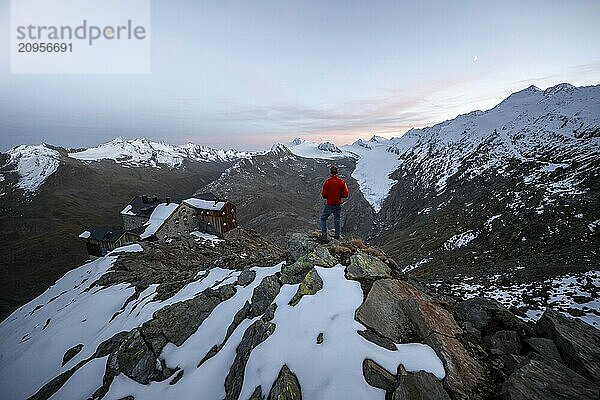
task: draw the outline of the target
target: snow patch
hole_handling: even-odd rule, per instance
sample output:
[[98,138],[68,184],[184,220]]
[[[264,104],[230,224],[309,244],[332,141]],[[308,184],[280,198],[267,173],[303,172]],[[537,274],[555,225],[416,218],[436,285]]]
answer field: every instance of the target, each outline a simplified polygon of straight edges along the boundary
[[455,250],[461,247],[465,246],[477,237],[478,232],[470,230],[465,232],[455,235],[448,239],[443,245],[443,249],[448,250]]

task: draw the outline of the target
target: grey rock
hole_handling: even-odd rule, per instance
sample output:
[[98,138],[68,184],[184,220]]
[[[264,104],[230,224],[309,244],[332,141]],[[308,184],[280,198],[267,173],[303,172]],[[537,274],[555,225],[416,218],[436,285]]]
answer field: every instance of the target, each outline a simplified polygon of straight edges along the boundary
[[445,390],[441,382],[433,374],[423,371],[412,373],[404,371],[401,366],[401,372],[398,377],[398,385],[392,396],[392,400],[450,400],[451,398]]
[[320,332],[317,336],[316,343],[318,344],[322,344],[324,340],[324,336],[322,332]]
[[268,400],[301,400],[302,398],[300,383],[295,375],[289,369],[285,364],[281,369],[277,378],[273,384],[268,396]]
[[549,399],[566,400],[597,400],[600,395],[599,387],[557,361],[536,354],[527,359],[513,372],[502,386],[501,396],[506,400],[545,400]]
[[300,233],[294,233],[289,236],[286,248],[293,260],[294,261],[307,254],[311,252],[316,248],[317,244],[315,241],[306,234]]
[[580,320],[567,317],[556,311],[547,309],[538,321],[535,326],[536,333],[540,336],[551,339],[554,341],[566,365],[570,368],[587,378],[600,385],[600,331]]
[[521,343],[518,334],[514,331],[503,330],[495,332],[494,334],[484,337],[484,341],[492,354],[498,355],[507,354],[519,354],[521,350]]
[[372,386],[388,391],[393,391],[396,387],[397,384],[395,376],[388,371],[377,363],[370,359],[365,359],[362,364],[363,375],[367,383]]
[[271,275],[264,278],[254,290],[252,295],[251,302],[252,313],[254,316],[258,316],[264,313],[280,291],[281,285],[276,275]]
[[521,335],[530,331],[526,325],[507,309],[498,302],[494,300],[477,297],[460,302],[457,307],[457,313],[460,319],[471,324],[478,330],[488,335],[499,330],[510,330],[515,331]]
[[306,275],[302,282],[300,284],[295,294],[288,304],[294,306],[299,303],[302,297],[306,295],[313,295],[323,288],[323,282],[316,269],[312,268]]
[[247,328],[239,344],[236,349],[236,356],[228,374],[225,380],[225,400],[237,400],[241,391],[243,383],[246,364],[250,356],[251,351],[259,344],[268,338],[275,331],[275,324],[259,319]]
[[391,278],[391,268],[379,259],[376,257],[366,254],[361,251],[356,251],[358,252],[350,257],[351,262],[346,271],[349,279],[359,280],[360,279],[370,279]]
[[253,282],[256,276],[256,272],[252,270],[248,269],[243,269],[238,277],[236,284],[245,287],[249,285],[249,284]]
[[554,360],[561,362],[563,362],[562,358],[555,344],[551,339],[535,337],[524,340],[530,348],[537,353]]
[[67,363],[80,352],[84,345],[82,344],[77,344],[66,351],[63,357],[62,364],[61,366],[63,366]]
[[360,322],[380,335],[390,340],[395,343],[401,343],[410,341],[415,336],[409,319],[404,310],[400,302],[401,298],[394,280],[379,280],[374,283],[365,300],[357,310],[355,316],[356,320]]

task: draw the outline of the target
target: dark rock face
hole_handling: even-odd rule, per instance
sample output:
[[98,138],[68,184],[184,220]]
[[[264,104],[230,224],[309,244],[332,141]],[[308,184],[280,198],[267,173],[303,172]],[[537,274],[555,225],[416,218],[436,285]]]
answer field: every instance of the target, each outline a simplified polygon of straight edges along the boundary
[[300,400],[302,399],[300,383],[295,375],[289,369],[285,364],[281,369],[277,378],[273,384],[268,396],[267,400]]
[[559,362],[563,362],[562,358],[555,344],[552,340],[544,338],[539,338],[534,338],[526,339],[526,343],[531,349],[539,354],[548,358],[553,359]]
[[256,276],[256,272],[252,270],[248,269],[244,269],[240,274],[238,277],[236,284],[237,284],[244,287],[248,286],[249,284],[253,282]]
[[452,399],[444,389],[442,384],[434,375],[427,372],[421,371],[413,373],[402,371],[398,378],[398,385],[392,396],[392,400],[448,400]]
[[396,387],[397,383],[396,381],[396,377],[371,359],[365,359],[362,364],[363,374],[367,383],[372,386],[388,391],[393,391]]
[[549,399],[572,400],[597,400],[600,395],[599,387],[557,361],[536,355],[524,361],[510,376],[502,387],[502,395],[504,400],[545,400]]
[[521,350],[521,343],[518,334],[514,331],[501,330],[485,338],[485,341],[492,354],[500,355],[507,354],[519,354]]
[[566,365],[580,374],[598,384],[600,384],[600,331],[580,320],[567,317],[556,311],[547,309],[534,328],[539,335],[551,339],[554,341]]
[[471,299],[465,300],[459,303],[457,308],[457,312],[460,319],[471,324],[477,329],[486,334],[502,330],[510,330],[515,331],[520,334],[531,331],[529,327],[498,302],[494,300],[477,297]]
[[270,322],[266,322],[262,320],[257,320],[246,330],[239,345],[236,350],[236,357],[225,380],[225,384],[226,400],[237,400],[242,388],[244,377],[245,367],[251,352],[256,346],[268,338],[275,331],[275,325]]
[[61,366],[63,366],[80,352],[83,347],[83,344],[79,344],[75,346],[74,346],[65,352]]
[[257,316],[263,314],[269,306],[272,303],[279,292],[281,287],[279,280],[275,274],[264,278],[256,288],[254,289],[251,300],[251,306],[253,315]]

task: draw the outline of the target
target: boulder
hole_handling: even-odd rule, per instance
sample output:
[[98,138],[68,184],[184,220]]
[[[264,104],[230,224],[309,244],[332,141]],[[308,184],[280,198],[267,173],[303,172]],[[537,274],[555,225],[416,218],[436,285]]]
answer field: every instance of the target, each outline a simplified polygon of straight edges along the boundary
[[485,343],[492,354],[499,355],[513,354],[518,355],[521,350],[521,343],[518,334],[514,331],[502,330],[496,332],[493,334],[484,338]]
[[318,245],[312,252],[300,257],[293,263],[289,265],[284,265],[281,270],[281,281],[285,284],[296,284],[302,282],[308,271],[315,266],[332,267],[337,264],[337,260],[330,254],[326,246]]
[[536,332],[539,336],[551,339],[554,341],[566,365],[570,368],[587,378],[600,385],[600,331],[580,320],[568,317],[559,312],[553,310],[547,309],[535,325]]
[[387,338],[396,343],[415,342],[422,342],[432,347],[443,363],[446,371],[445,383],[457,399],[467,399],[472,398],[474,390],[482,379],[482,368],[476,360],[471,357],[458,339],[463,332],[450,313],[435,302],[431,297],[405,281],[382,279],[374,282],[372,287],[364,302],[356,311],[356,319],[378,334]]
[[378,258],[367,254],[361,251],[356,251],[358,252],[350,257],[350,265],[347,267],[346,272],[348,278],[356,280],[363,279],[370,279],[391,278],[391,268],[379,259]]
[[441,382],[432,374],[424,371],[420,371],[415,373],[405,372],[401,366],[401,371],[398,377],[398,385],[392,396],[392,400],[452,400],[445,390]]
[[285,364],[281,369],[278,376],[270,390],[267,400],[301,400],[302,398],[300,385],[296,376],[289,369]]
[[500,330],[509,330],[516,331],[520,336],[530,332],[529,327],[498,302],[494,300],[477,297],[460,302],[457,307],[457,313],[459,318],[463,321],[471,323],[473,327],[487,335],[491,334]]
[[304,279],[299,286],[295,294],[288,304],[294,306],[299,303],[302,297],[306,295],[313,295],[323,288],[323,282],[317,271],[313,267],[306,275]]
[[534,354],[519,365],[502,386],[501,396],[506,400],[545,400],[549,399],[576,400],[597,400],[600,395],[599,387],[557,361],[545,357],[538,354]]
[[371,359],[365,359],[362,365],[363,375],[367,383],[372,386],[388,391],[393,391],[396,387],[397,383],[396,381],[396,377],[389,372]]
[[535,337],[524,340],[530,349],[548,358],[553,359],[560,362],[563,362],[557,347],[551,339]]
[[286,247],[293,261],[295,261],[301,257],[311,252],[316,248],[317,244],[315,240],[307,235],[302,233],[292,233],[288,238]]

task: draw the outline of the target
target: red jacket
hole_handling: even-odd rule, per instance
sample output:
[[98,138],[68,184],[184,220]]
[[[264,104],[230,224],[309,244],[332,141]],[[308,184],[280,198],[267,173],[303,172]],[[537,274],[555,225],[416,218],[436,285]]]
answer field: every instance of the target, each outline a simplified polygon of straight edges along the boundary
[[347,186],[344,180],[339,178],[336,174],[331,177],[324,182],[321,194],[323,198],[327,199],[326,204],[334,206],[342,204],[342,198],[347,198],[349,194]]

